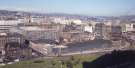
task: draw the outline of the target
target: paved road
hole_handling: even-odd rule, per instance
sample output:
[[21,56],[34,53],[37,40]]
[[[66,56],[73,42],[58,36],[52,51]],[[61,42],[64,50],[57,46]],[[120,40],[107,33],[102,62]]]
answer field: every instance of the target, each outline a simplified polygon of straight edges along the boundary
[[100,47],[100,49],[105,48],[111,48],[112,46],[110,41],[100,40],[94,40],[96,41],[91,41],[79,43],[73,43],[66,45],[69,47],[67,48],[62,50],[62,53],[66,53],[80,51],[91,50],[95,49],[99,49]]
[[91,50],[81,51],[69,53],[62,54],[62,56],[67,56],[80,54],[86,54],[99,53],[110,52],[114,50],[126,50],[127,46],[122,46],[124,47],[115,47],[103,49],[99,49]]

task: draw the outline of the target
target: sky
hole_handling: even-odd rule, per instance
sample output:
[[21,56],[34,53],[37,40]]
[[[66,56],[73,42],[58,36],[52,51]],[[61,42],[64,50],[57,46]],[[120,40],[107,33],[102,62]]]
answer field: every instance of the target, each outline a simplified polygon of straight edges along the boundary
[[135,15],[135,0],[0,0],[0,9],[9,10],[15,10],[28,11],[33,12],[50,13],[60,13],[77,14],[84,15],[101,16],[112,16],[129,15]]

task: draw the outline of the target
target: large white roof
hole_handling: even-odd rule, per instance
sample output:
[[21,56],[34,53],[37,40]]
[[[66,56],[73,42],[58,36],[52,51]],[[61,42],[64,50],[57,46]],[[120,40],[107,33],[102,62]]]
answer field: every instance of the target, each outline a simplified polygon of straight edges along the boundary
[[16,24],[21,23],[17,20],[11,20],[7,21],[3,20],[0,20],[0,25],[18,25]]
[[23,26],[25,27],[20,27],[20,29],[28,31],[40,31],[45,29],[35,26]]

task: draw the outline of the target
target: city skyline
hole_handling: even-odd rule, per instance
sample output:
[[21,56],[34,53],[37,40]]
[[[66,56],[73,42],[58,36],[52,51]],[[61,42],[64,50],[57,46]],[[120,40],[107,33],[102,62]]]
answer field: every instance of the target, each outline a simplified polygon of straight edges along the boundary
[[129,15],[135,15],[135,4],[134,6],[135,1],[133,0],[99,0],[101,1],[97,0],[2,0],[0,3],[0,9],[9,10],[17,10],[34,12],[49,13],[64,13],[73,14],[88,15],[97,16],[95,15],[104,16],[112,16]]

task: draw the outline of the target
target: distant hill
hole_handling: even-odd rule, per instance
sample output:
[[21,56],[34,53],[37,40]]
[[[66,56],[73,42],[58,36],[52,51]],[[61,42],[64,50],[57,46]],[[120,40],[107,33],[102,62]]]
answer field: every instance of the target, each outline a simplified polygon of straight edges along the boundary
[[50,17],[53,16],[59,17],[63,17],[72,18],[70,19],[75,18],[83,20],[91,20],[102,21],[102,19],[115,19],[128,20],[135,19],[135,15],[128,15],[116,17],[110,16],[93,16],[83,15],[75,14],[61,13],[45,13],[33,12],[19,11],[4,10],[3,10],[0,10],[0,16],[12,16],[19,17],[32,16],[34,17],[39,16],[43,17],[46,16]]
[[16,11],[12,11],[4,10],[0,10],[0,16],[5,16],[14,15],[18,12]]
[[0,10],[0,16],[20,16],[18,15],[23,16],[29,16],[27,15],[36,16],[80,16],[78,15],[69,14],[63,13],[44,13],[32,12],[18,11],[4,10]]

